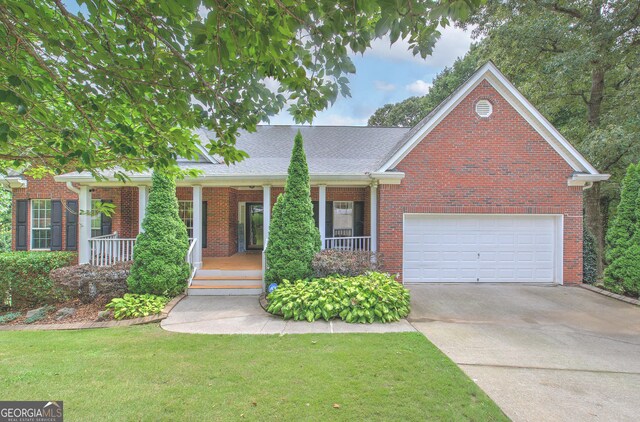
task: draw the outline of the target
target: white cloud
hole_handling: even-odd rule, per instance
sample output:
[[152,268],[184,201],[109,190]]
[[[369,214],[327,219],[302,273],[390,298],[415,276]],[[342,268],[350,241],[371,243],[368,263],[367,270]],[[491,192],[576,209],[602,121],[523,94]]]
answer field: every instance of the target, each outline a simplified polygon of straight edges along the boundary
[[381,91],[386,92],[390,92],[395,90],[396,89],[396,85],[384,81],[378,80],[374,80],[374,85],[375,89]]
[[442,35],[436,44],[433,54],[424,59],[419,56],[414,56],[408,49],[409,43],[405,40],[399,40],[391,46],[388,37],[377,39],[372,42],[372,48],[365,53],[365,56],[369,55],[393,61],[404,61],[421,64],[421,65],[440,68],[451,65],[457,57],[462,57],[469,49],[472,42],[471,38],[473,27],[466,30],[449,26],[448,28],[441,30]]
[[336,114],[320,113],[314,120],[313,125],[340,126],[365,126],[367,123],[368,117],[358,118],[340,114]]
[[414,94],[422,96],[427,94],[432,86],[432,83],[425,82],[424,80],[417,80],[405,86],[408,91]]

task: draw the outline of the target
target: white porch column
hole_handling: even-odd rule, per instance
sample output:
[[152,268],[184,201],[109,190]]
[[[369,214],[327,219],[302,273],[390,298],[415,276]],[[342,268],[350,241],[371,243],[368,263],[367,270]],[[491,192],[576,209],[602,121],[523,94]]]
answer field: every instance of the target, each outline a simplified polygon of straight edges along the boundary
[[318,205],[319,213],[319,227],[321,242],[321,250],[325,250],[326,236],[326,185],[319,185],[319,201]]
[[378,212],[377,207],[377,191],[378,185],[377,181],[373,181],[370,187],[370,217],[371,249],[372,253],[377,251],[377,216]]
[[197,240],[193,252],[193,260],[195,268],[201,268],[202,264],[202,252],[203,238],[206,234],[202,232],[202,221],[203,217],[202,208],[202,186],[193,186],[193,237]]
[[146,214],[146,210],[148,202],[148,186],[138,186],[139,196],[139,210],[138,214],[139,220],[139,233],[143,233],[142,223]]
[[78,260],[79,264],[85,264],[90,262],[91,253],[89,240],[91,237],[91,196],[90,188],[87,186],[81,186],[79,196],[79,233],[78,256]]
[[271,185],[263,185],[263,250],[265,250],[268,243],[269,237],[269,231],[271,212]]

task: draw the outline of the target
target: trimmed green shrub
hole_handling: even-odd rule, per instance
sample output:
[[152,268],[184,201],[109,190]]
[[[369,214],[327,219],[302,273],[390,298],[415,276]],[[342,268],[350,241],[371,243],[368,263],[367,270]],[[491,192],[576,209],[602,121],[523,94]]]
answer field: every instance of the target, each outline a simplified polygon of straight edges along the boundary
[[583,282],[590,284],[595,284],[597,280],[597,256],[595,246],[595,239],[585,224],[583,227]]
[[4,315],[0,316],[0,324],[5,324],[9,322],[13,321],[21,316],[23,314],[20,312],[11,312]]
[[607,289],[617,293],[625,294],[636,297],[640,297],[640,244],[633,244],[623,255],[612,262],[607,269],[610,274],[616,274],[615,284],[611,282],[612,279],[605,278],[605,286]]
[[638,207],[640,203],[640,165],[632,165],[628,167],[622,186],[621,197],[616,213],[607,233],[607,250],[606,257],[609,264],[604,273],[604,288],[617,293],[625,293],[637,296],[640,289],[640,264],[638,259],[640,255],[640,211]]
[[325,250],[316,254],[312,262],[314,277],[325,277],[330,275],[353,276],[362,275],[372,271],[377,271],[381,266],[380,259],[380,255],[373,252],[363,251],[349,251]]
[[121,298],[113,298],[104,308],[112,311],[116,320],[128,319],[140,317],[144,317],[161,313],[165,306],[170,301],[167,297],[148,294],[139,295],[135,294],[126,294]]
[[606,238],[607,243],[606,258],[608,263],[612,263],[614,260],[623,255],[624,251],[630,246],[631,239],[636,229],[637,216],[636,215],[636,203],[640,186],[640,165],[631,164],[627,169],[627,173],[622,182],[620,197],[620,201],[617,206],[616,213],[607,231]]
[[320,251],[320,235],[313,218],[313,207],[310,195],[310,186],[308,168],[301,135],[299,131],[294,140],[294,144],[284,193],[276,202],[270,225],[268,244],[265,253],[267,265],[265,276],[266,283],[279,282],[285,279],[293,280],[304,279],[312,276],[313,272],[311,264],[315,254]]
[[175,183],[173,179],[154,172],[147,211],[142,224],[143,232],[138,235],[134,249],[134,262],[127,280],[130,292],[140,294],[150,294],[170,296],[174,296],[184,291],[190,270],[189,265],[185,260],[189,245],[186,227],[179,217]]
[[388,274],[372,272],[365,275],[353,277],[331,277],[309,280],[300,280],[293,282],[285,280],[267,297],[269,303],[267,309],[271,314],[281,315],[286,319],[314,321],[321,318],[328,320],[335,318],[339,318],[349,323],[391,322],[396,321],[407,316],[410,309],[410,292]]
[[71,252],[8,252],[0,254],[0,305],[5,303],[11,307],[32,307],[64,300],[64,291],[55,286],[49,275],[52,270],[70,265],[75,260],[76,254]]
[[47,317],[48,314],[54,310],[56,308],[50,305],[46,305],[42,307],[38,310],[38,311],[29,317],[24,320],[25,325],[26,324],[31,324],[35,322],[39,321]]

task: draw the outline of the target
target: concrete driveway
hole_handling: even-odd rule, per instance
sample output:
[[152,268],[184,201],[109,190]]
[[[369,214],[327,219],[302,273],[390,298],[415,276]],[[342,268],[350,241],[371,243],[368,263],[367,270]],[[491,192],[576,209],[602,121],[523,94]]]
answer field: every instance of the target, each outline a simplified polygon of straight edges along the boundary
[[554,287],[511,285],[452,285],[435,284],[408,286],[412,293],[412,310],[409,321],[455,362],[515,421],[637,421],[640,417],[640,307],[622,302],[576,287]]

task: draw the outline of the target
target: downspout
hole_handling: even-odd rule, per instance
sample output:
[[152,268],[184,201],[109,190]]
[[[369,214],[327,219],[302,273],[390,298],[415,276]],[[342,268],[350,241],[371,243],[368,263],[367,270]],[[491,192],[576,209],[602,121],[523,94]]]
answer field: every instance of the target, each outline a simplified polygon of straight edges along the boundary
[[594,182],[588,181],[583,188],[583,190],[586,190],[591,188],[592,187],[593,187]]
[[66,182],[66,187],[71,191],[77,194],[78,195],[80,195],[80,191],[78,188],[74,187],[72,182]]

